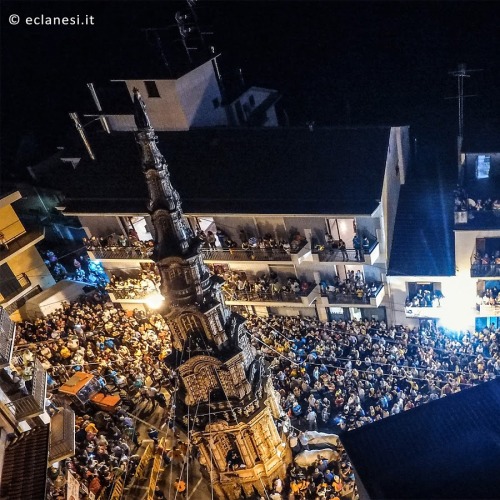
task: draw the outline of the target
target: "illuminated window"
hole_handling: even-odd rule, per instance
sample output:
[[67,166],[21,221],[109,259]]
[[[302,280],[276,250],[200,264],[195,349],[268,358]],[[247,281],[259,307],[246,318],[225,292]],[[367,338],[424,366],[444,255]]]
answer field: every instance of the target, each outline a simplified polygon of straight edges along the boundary
[[476,156],[476,178],[479,179],[489,178],[490,172],[491,160],[491,156],[481,155]]

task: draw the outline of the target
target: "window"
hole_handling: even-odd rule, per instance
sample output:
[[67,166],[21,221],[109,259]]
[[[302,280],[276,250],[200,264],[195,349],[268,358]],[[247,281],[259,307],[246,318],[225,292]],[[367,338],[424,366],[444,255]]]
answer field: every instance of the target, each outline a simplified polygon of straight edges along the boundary
[[255,107],[255,99],[253,95],[250,95],[249,98],[249,103],[251,107]]
[[476,159],[476,178],[478,179],[489,178],[490,172],[491,160],[491,156],[482,155],[478,155]]
[[220,105],[220,103],[219,98],[214,98],[212,101],[212,102],[214,109],[217,109]]
[[147,92],[149,98],[158,98],[162,97],[160,95],[155,81],[144,81],[144,82]]

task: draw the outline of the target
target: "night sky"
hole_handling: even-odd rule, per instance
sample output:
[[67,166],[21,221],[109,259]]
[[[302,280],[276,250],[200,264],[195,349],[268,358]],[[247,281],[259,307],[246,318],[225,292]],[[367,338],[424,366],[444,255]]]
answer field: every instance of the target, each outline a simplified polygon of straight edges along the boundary
[[[457,102],[444,99],[456,94],[456,80],[447,73],[456,69],[459,63],[466,63],[468,68],[483,70],[472,73],[465,86],[466,93],[477,96],[466,100],[465,126],[468,131],[484,130],[500,134],[500,4],[496,2],[435,2],[237,1],[227,2],[198,0],[197,8],[202,28],[214,34],[205,36],[223,55],[224,68],[242,69],[246,84],[275,88],[283,94],[282,102],[292,125],[302,126],[313,119],[318,125],[372,124],[410,124],[416,132],[439,139],[452,137],[457,128]],[[86,82],[100,82],[124,76],[132,62],[139,59],[146,65],[149,51],[144,28],[167,28],[174,23],[174,12],[187,9],[184,2],[153,1],[131,2],[38,2],[2,2],[1,75],[2,172],[5,178],[54,151],[72,125],[66,113],[82,110],[81,99],[88,96]],[[94,26],[25,26],[25,17],[94,15]],[[14,13],[20,16],[21,24],[10,26],[8,18]],[[167,29],[162,32],[169,35],[176,31]]]

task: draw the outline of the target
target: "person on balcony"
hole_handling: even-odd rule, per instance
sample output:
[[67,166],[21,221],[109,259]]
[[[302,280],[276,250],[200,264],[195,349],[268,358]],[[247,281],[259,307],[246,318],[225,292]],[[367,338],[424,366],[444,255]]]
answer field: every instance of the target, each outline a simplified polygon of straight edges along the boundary
[[348,252],[347,254],[346,246],[345,242],[341,239],[339,241],[338,247],[342,255],[343,261],[349,261]]
[[358,235],[356,234],[353,238],[353,245],[355,252],[355,259],[358,261],[364,260],[363,259],[361,248],[361,241]]
[[216,228],[216,235],[223,250],[226,246],[226,242],[227,236],[223,230],[219,228]]
[[216,250],[216,237],[212,231],[207,231],[206,242],[207,242],[210,249],[212,250]]

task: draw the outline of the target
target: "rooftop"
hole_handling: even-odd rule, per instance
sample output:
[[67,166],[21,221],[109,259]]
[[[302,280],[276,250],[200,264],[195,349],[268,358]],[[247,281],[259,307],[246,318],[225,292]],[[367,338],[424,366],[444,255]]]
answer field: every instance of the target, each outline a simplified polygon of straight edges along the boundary
[[[377,208],[381,197],[389,139],[390,127],[360,127],[356,128],[289,128],[199,129],[186,132],[158,132],[158,144],[168,163],[173,185],[180,193],[186,213],[295,214],[370,215]],[[88,137],[97,160],[92,161],[79,142],[76,151],[68,151],[68,157],[83,157],[76,169],[61,162],[56,168],[36,176],[42,184],[61,190],[67,195],[66,213],[129,213],[139,210],[146,212],[147,191],[142,171],[139,150],[132,133],[121,132],[108,135],[100,132]]]
[[416,166],[407,178],[407,182],[401,189],[395,226],[388,275],[397,276],[451,276],[455,274],[454,256],[453,219],[453,189],[456,185],[455,173],[448,173],[438,164],[429,164],[424,160],[425,167]]
[[341,433],[340,438],[370,498],[385,499],[459,499],[472,498],[490,499],[497,498],[500,490],[500,477],[497,470],[500,459],[500,378],[491,381],[348,432]]

